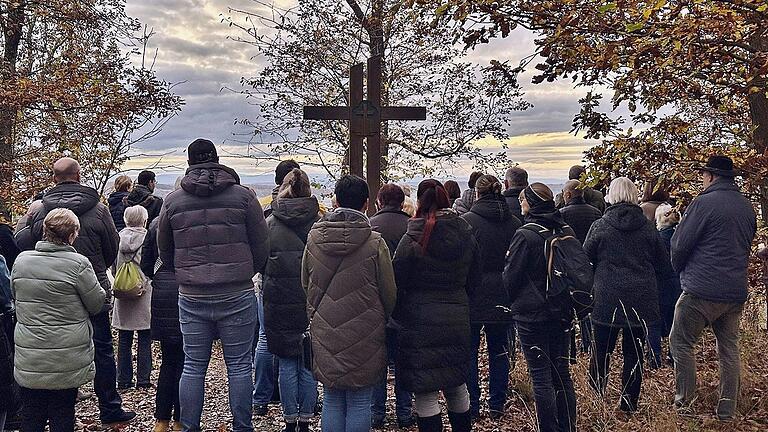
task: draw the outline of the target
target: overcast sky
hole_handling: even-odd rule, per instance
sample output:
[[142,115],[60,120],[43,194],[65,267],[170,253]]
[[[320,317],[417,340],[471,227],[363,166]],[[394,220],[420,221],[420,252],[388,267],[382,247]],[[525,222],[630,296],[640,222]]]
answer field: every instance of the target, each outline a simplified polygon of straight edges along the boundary
[[[154,29],[155,34],[151,43],[158,51],[156,69],[159,76],[168,81],[180,83],[175,90],[186,102],[182,112],[168,124],[160,135],[136,151],[149,154],[173,153],[164,157],[162,165],[184,166],[185,155],[182,150],[195,138],[206,137],[233,153],[245,153],[246,149],[233,141],[239,139],[238,134],[248,133],[248,129],[236,125],[236,120],[252,117],[257,110],[240,95],[225,88],[239,89],[241,77],[253,75],[262,61],[252,47],[230,39],[243,34],[221,22],[224,17],[239,17],[228,9],[254,10],[259,6],[252,0],[127,0],[128,13]],[[573,115],[578,109],[578,100],[585,90],[573,90],[568,82],[532,85],[529,72],[522,79],[526,98],[534,108],[513,114],[509,156],[529,171],[533,179],[552,181],[565,177],[569,166],[580,161],[589,142],[568,133]],[[471,58],[483,64],[494,58],[518,61],[532,50],[531,36],[522,31],[507,39],[482,47],[471,54]],[[226,159],[225,163],[232,165],[248,177],[269,173],[274,167],[268,163],[259,165],[248,159]],[[451,173],[459,178],[467,177],[472,163],[466,162]],[[135,158],[128,168],[141,168],[155,161],[155,158]],[[163,178],[170,178],[179,174],[172,169]],[[285,5],[294,0],[278,0]]]

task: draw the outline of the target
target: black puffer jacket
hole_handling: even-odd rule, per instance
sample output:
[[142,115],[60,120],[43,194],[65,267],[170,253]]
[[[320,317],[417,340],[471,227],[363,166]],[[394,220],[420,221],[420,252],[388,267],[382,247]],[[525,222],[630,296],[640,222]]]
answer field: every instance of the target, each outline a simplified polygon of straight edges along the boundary
[[521,205],[519,199],[520,194],[526,188],[519,186],[514,186],[503,191],[503,195],[506,201],[510,211],[512,215],[516,217],[522,224],[524,222],[524,218],[522,214],[522,210]]
[[126,207],[125,199],[129,194],[129,192],[122,192],[114,192],[110,194],[107,200],[112,217],[117,230],[119,231],[125,228],[124,215],[124,211]]
[[482,280],[479,286],[473,287],[470,297],[470,315],[472,323],[484,324],[499,323],[508,323],[514,321],[509,310],[510,303],[509,294],[503,283],[502,276],[505,260],[505,256],[514,233],[521,225],[520,221],[511,214],[503,196],[487,196],[475,201],[470,212],[462,216],[472,227],[475,237],[480,248],[482,267]]
[[239,177],[233,169],[217,163],[191,165],[181,183],[181,188],[168,195],[159,218],[158,233],[158,246],[162,261],[174,267],[181,294],[210,296],[235,294],[254,289],[252,279],[256,273],[263,271],[269,252],[268,229],[258,199],[253,191],[241,185]]
[[601,218],[603,214],[595,207],[586,203],[583,197],[577,197],[569,201],[560,211],[565,221],[574,231],[578,240],[583,244],[592,225],[595,221]]
[[128,195],[124,198],[125,205],[126,207],[140,205],[146,208],[148,212],[148,223],[150,223],[157,217],[158,217],[161,211],[163,203],[162,199],[152,194],[152,193],[147,186],[136,184]]
[[178,301],[178,285],[172,268],[159,261],[159,252],[157,246],[157,233],[159,220],[155,220],[150,225],[142,249],[141,269],[144,275],[151,279],[152,288],[151,309],[151,335],[154,340],[176,343],[182,343],[182,336],[180,328]]
[[271,353],[280,357],[296,357],[301,355],[301,345],[302,333],[308,328],[308,320],[306,310],[307,298],[301,283],[301,265],[308,234],[314,224],[318,219],[319,205],[316,197],[306,198],[281,198],[272,202],[272,212],[267,221],[270,233],[270,253],[264,274],[263,283],[264,323],[268,349]]
[[391,254],[394,255],[395,251],[407,229],[410,216],[401,210],[396,208],[388,207],[379,211],[373,216],[370,219],[372,230],[381,234],[383,238],[386,242]]
[[43,229],[43,222],[49,211],[58,208],[66,208],[74,212],[78,216],[80,223],[80,232],[73,245],[78,252],[89,259],[102,287],[107,293],[105,301],[106,306],[111,304],[111,285],[106,273],[107,269],[112,266],[117,256],[119,238],[111,215],[107,207],[99,201],[99,196],[96,190],[76,183],[66,182],[56,186],[46,193],[43,199],[43,207],[28,218],[28,224],[31,228],[31,235],[33,243],[42,239]]
[[619,203],[608,208],[604,216],[593,224],[584,244],[584,249],[594,266],[595,274],[594,295],[595,299],[592,321],[602,325],[618,327],[640,327],[659,320],[659,296],[657,284],[657,277],[663,277],[671,272],[671,264],[668,253],[658,232],[651,222],[645,217],[641,208],[637,204]]
[[[504,285],[509,292],[510,298],[512,303],[511,310],[515,320],[523,322],[541,322],[561,319],[562,317],[553,316],[548,307],[545,296],[547,280],[546,258],[544,253],[545,243],[544,237],[531,229],[521,227],[515,233],[509,246],[503,276]],[[550,202],[551,212],[534,215],[530,214],[526,216],[525,224],[535,224],[551,230],[560,229],[566,235],[575,235],[571,228],[567,226],[559,212],[554,208],[554,204]]]
[[399,348],[396,358],[397,371],[405,389],[412,392],[423,393],[457,386],[466,382],[471,354],[471,345],[468,290],[479,285],[481,276],[480,253],[469,224],[451,211],[444,211],[439,214],[425,255],[419,243],[425,228],[425,219],[411,219],[408,230],[398,246],[393,263],[398,290],[397,303],[393,317],[397,323]]
[[14,264],[17,257],[21,251],[18,246],[15,239],[13,229],[9,224],[0,223],[0,253],[5,259],[8,270],[12,270]]

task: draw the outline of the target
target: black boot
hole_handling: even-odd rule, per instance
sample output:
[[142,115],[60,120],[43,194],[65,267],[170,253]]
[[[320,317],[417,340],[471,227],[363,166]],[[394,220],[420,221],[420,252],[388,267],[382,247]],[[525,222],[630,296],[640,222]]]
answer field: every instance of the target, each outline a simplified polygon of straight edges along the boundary
[[296,432],[297,430],[297,423],[292,423],[286,422],[285,425],[283,432]]
[[448,415],[452,430],[452,432],[470,432],[472,428],[472,421],[470,412],[469,410],[463,413],[457,413],[448,411]]
[[298,423],[298,427],[297,432],[309,432],[310,430],[310,424],[312,424],[308,421],[301,421],[301,419]]
[[419,432],[442,432],[443,428],[441,414],[437,414],[437,415],[429,417],[417,417],[417,421],[418,427]]

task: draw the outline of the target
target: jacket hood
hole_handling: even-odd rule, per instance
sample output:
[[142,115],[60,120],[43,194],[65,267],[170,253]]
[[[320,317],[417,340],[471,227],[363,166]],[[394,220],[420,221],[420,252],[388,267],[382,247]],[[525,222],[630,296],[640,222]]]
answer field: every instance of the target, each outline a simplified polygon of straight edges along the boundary
[[385,207],[378,211],[374,216],[378,216],[382,214],[387,214],[387,213],[403,215],[408,217],[408,218],[412,217],[406,213],[402,210],[398,208],[394,207]]
[[511,215],[509,208],[506,201],[502,195],[496,195],[492,196],[486,196],[474,202],[470,211],[484,218],[492,221],[499,222],[509,219]]
[[72,252],[76,252],[75,247],[68,245],[61,245],[57,244],[47,241],[38,241],[35,246],[35,250],[41,252],[56,252],[61,251]]
[[524,187],[518,186],[514,186],[510,188],[505,190],[504,189],[503,196],[506,197],[510,197],[519,198],[520,193],[526,188]]
[[121,253],[126,254],[134,254],[142,247],[147,231],[145,228],[135,227],[127,227],[119,232],[120,241],[119,248]]
[[99,202],[99,197],[98,193],[95,189],[76,183],[63,183],[56,186],[46,193],[42,200],[46,209],[65,208],[71,210],[79,217],[94,208]]
[[617,204],[607,208],[604,217],[609,224],[620,231],[636,231],[650,223],[639,206],[634,204],[624,203]]
[[229,167],[216,163],[207,163],[203,164],[197,164],[190,167],[181,182],[181,188],[191,194],[202,197],[217,195],[231,186],[240,184],[240,179],[237,173]]
[[146,200],[151,196],[152,196],[152,192],[146,186],[137,184],[133,188],[130,193],[126,196],[125,201],[128,206],[133,206],[142,204]]
[[702,195],[713,192],[718,191],[724,190],[737,191],[741,192],[738,187],[735,183],[733,179],[725,178],[720,177],[705,190],[700,194]]
[[113,192],[109,195],[108,200],[107,200],[111,208],[112,207],[118,205],[122,203],[124,198],[126,198],[129,194],[129,192],[121,191],[119,192]]
[[367,216],[361,212],[345,208],[340,208],[332,212],[328,213],[318,222],[313,227],[312,239],[323,253],[335,256],[347,256],[363,245],[370,237],[372,233],[370,222]]
[[300,198],[281,198],[272,202],[272,215],[279,220],[289,226],[303,225],[311,221],[316,220],[319,212],[319,203],[315,197],[304,197]]
[[[463,254],[464,249],[468,246],[466,242],[469,237],[471,230],[470,225],[458,215],[452,211],[442,211],[438,213],[436,223],[432,231],[427,249],[427,254],[445,260],[455,260],[460,258]],[[414,218],[409,221],[406,235],[410,236],[417,244],[422,238],[426,224],[426,219],[422,218]]]

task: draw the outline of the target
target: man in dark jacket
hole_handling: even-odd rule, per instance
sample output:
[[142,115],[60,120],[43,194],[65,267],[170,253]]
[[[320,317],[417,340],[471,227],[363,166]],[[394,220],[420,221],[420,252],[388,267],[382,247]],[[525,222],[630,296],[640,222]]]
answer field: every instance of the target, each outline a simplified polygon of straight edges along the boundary
[[230,407],[233,415],[234,431],[253,431],[251,416],[251,393],[253,389],[252,364],[253,357],[252,344],[255,327],[256,305],[253,278],[257,272],[263,271],[269,253],[268,232],[262,209],[254,192],[240,184],[239,175],[230,168],[220,164],[216,149],[210,140],[198,139],[188,146],[189,168],[181,182],[181,188],[168,195],[159,218],[157,243],[162,262],[174,268],[179,288],[179,311],[186,357],[185,368],[180,384],[181,421],[186,432],[199,430],[203,404],[205,377],[210,358],[213,340],[218,336],[223,346],[228,370]]
[[145,170],[140,173],[136,183],[128,196],[124,198],[126,207],[140,205],[146,208],[148,213],[148,225],[159,215],[163,204],[163,200],[153,194],[156,184],[156,177],[154,172]]
[[122,410],[122,401],[116,389],[116,370],[109,313],[111,306],[111,286],[106,273],[117,257],[119,238],[109,210],[100,200],[98,192],[94,189],[80,184],[80,164],[72,158],[63,158],[56,161],[53,166],[54,179],[56,186],[46,193],[42,201],[42,206],[28,218],[28,225],[34,242],[41,240],[43,235],[43,222],[48,212],[56,208],[66,208],[73,211],[80,221],[80,232],[73,245],[78,252],[89,259],[101,285],[107,294],[103,311],[91,317],[95,355],[96,375],[94,381],[94,389],[99,401],[100,417],[103,424],[131,421],[136,413]]
[[711,325],[717,341],[720,365],[720,396],[716,414],[722,420],[731,420],[735,414],[740,381],[739,336],[739,322],[747,296],[747,272],[752,240],[756,232],[756,217],[751,203],[740,191],[733,179],[737,174],[729,157],[713,156],[701,171],[704,190],[688,207],[671,241],[671,257],[673,266],[680,274],[683,293],[677,304],[670,339],[671,350],[675,364],[676,390],[675,403],[678,408],[687,410],[694,399],[696,390],[696,367],[694,353],[695,347],[706,325]]
[[[602,213],[595,207],[586,203],[583,197],[583,191],[580,187],[581,183],[577,180],[570,180],[564,185],[562,195],[566,205],[559,210],[565,221],[574,231],[578,240],[583,244],[591,227],[594,222],[602,217]],[[589,316],[581,320],[579,325],[581,333],[581,349],[584,353],[588,352],[592,341],[591,334],[592,325]]]
[[[402,210],[405,199],[405,194],[402,188],[395,184],[386,184],[379,190],[377,201],[377,205],[380,210],[370,219],[372,230],[381,234],[387,245],[393,257],[401,239],[406,233],[410,216]],[[412,413],[412,393],[408,392],[403,389],[395,370],[396,415],[399,428],[412,427],[415,423]],[[386,416],[387,383],[386,379],[374,388],[372,399],[372,427],[376,429],[383,428]],[[396,340],[397,334],[393,329],[387,328],[386,340],[389,364],[393,363],[397,350]]]
[[520,194],[528,185],[528,173],[523,169],[517,166],[508,169],[506,172],[504,181],[505,187],[503,194],[511,214],[517,218],[522,224],[524,220],[519,199]]
[[[606,206],[605,200],[602,193],[588,186],[584,186],[582,189],[583,197],[586,203],[594,207],[599,210],[601,214],[605,212]],[[586,173],[586,167],[579,165],[575,165],[570,168],[569,173],[569,180],[577,180],[581,181],[581,177]],[[563,194],[561,193],[556,196],[555,201],[557,208],[561,208],[565,206],[566,202],[563,198]]]

